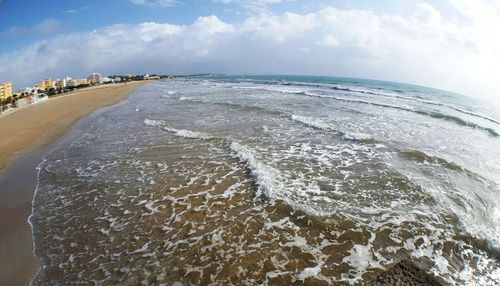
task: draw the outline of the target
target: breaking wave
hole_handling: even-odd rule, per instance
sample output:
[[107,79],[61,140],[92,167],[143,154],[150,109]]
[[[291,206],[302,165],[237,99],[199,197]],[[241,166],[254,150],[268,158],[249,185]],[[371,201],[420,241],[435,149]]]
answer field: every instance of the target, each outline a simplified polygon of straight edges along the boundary
[[165,126],[166,122],[161,120],[157,120],[145,119],[144,124],[148,126],[162,126],[164,130],[174,134],[175,135],[181,137],[193,139],[210,139],[214,138],[206,133],[182,129],[176,129],[171,127]]
[[255,179],[255,182],[257,186],[257,197],[262,195],[268,198],[276,198],[276,196],[280,194],[280,192],[283,188],[281,183],[279,179],[280,175],[278,170],[259,161],[251,150],[245,146],[237,142],[231,142],[230,148],[238,158],[242,161],[246,163],[250,172]]
[[336,97],[334,96],[322,95],[311,93],[297,93],[313,97],[329,98],[330,99],[347,102],[364,104],[381,107],[388,108],[396,109],[409,112],[431,117],[436,119],[440,119],[452,122],[459,125],[469,127],[487,132],[490,136],[499,137],[500,135],[493,128],[484,127],[474,123],[466,121],[458,117],[444,114],[436,112],[430,112],[419,110],[413,109],[413,108],[387,104],[377,103],[371,101],[352,99]]
[[325,131],[329,131],[340,135],[343,139],[353,141],[357,141],[368,144],[381,143],[381,142],[373,138],[369,134],[359,133],[347,133],[337,130],[333,124],[325,122],[318,118],[304,116],[294,115],[289,116],[292,120],[300,123],[315,129],[317,129]]

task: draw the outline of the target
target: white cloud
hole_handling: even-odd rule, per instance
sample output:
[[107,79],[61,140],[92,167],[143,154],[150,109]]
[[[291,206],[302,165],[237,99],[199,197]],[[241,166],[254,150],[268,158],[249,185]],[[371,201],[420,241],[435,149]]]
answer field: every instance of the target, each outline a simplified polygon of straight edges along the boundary
[[170,73],[188,73],[211,72],[217,73],[298,74],[312,74],[360,77],[407,82],[441,88],[500,102],[500,86],[497,81],[500,70],[500,34],[495,29],[500,26],[500,16],[486,2],[458,0],[452,2],[465,21],[448,20],[441,11],[426,3],[416,4],[410,14],[380,14],[364,10],[344,10],[333,7],[326,7],[313,13],[305,14],[285,13],[278,15],[257,13],[238,24],[225,23],[215,16],[201,17],[188,26],[157,23],[145,23],[137,25],[114,25],[91,32],[70,34],[35,43],[19,51],[0,55],[0,78],[12,80],[19,85],[31,84],[45,77],[61,77],[66,74],[78,76],[96,70],[104,73],[145,72]]
[[335,36],[331,35],[327,35],[317,44],[321,44],[327,46],[334,47],[338,47],[340,46],[340,42],[339,41]]
[[[230,4],[238,4],[247,9],[251,11],[258,12],[260,13],[267,12],[267,6],[270,4],[277,4],[282,2],[285,0],[212,0],[217,3]],[[292,0],[287,0],[290,1]]]
[[175,0],[129,0],[134,4],[138,5],[155,6],[162,6],[167,7],[175,5],[177,1]]

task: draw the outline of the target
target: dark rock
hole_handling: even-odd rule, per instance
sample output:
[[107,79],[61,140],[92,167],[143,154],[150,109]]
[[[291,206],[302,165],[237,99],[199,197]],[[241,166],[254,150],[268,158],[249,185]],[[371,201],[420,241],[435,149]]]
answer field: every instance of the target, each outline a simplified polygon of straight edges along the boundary
[[383,272],[370,282],[366,285],[373,286],[391,285],[398,286],[442,286],[443,284],[439,282],[435,276],[422,270],[411,261],[405,259],[397,263],[390,268]]

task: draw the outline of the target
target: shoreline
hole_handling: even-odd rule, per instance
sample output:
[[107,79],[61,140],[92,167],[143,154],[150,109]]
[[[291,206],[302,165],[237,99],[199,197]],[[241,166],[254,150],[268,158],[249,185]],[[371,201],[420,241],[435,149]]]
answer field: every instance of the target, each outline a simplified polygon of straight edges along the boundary
[[[49,99],[36,104],[32,104],[10,112],[0,116],[0,151],[0,172],[12,161],[32,151],[42,148],[69,131],[79,118],[84,117],[98,108],[108,106],[118,102],[126,98],[130,92],[139,86],[148,82],[143,80],[142,82],[120,83],[120,84],[91,87]],[[29,137],[30,140],[25,140],[5,139],[10,135],[14,136]],[[24,122],[26,119],[26,112],[30,115],[29,122]],[[47,119],[44,115],[51,117]]]
[[0,247],[0,280],[10,285],[28,285],[40,267],[40,263],[33,253],[34,247],[31,227],[27,220],[32,212],[32,201],[36,184],[36,168],[42,160],[44,156],[58,144],[77,126],[79,121],[97,111],[116,104],[126,99],[136,88],[148,82],[144,81],[88,88],[53,98],[46,101],[19,109],[0,116]]

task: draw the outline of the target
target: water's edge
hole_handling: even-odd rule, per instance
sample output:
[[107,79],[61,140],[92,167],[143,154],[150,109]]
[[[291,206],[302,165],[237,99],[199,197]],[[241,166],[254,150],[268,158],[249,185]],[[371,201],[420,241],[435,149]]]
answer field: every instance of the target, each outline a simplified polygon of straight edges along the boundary
[[[496,162],[498,138],[486,129],[497,130],[499,123],[486,119],[481,108],[457,101],[472,111],[465,112],[454,109],[454,99],[444,100],[433,94],[415,94],[404,86],[388,95],[372,85],[367,93],[303,83],[218,81],[188,79],[156,83],[130,97],[128,103],[90,120],[88,130],[70,143],[56,147],[39,166],[31,220],[35,244],[35,254],[43,260],[43,266],[31,284],[58,283],[84,279],[98,284],[179,282],[240,284],[245,282],[291,283],[296,281],[358,284],[372,281],[405,258],[446,284],[497,281],[497,266],[491,246],[498,242],[496,216],[497,167]],[[472,212],[468,209],[486,209],[488,213]],[[455,135],[443,137],[444,132]]]
[[30,220],[33,213],[34,200],[38,187],[40,166],[45,162],[46,156],[62,147],[67,146],[83,135],[95,122],[97,118],[106,112],[129,102],[128,97],[136,91],[132,91],[125,99],[121,100],[114,104],[108,106],[100,107],[88,115],[78,119],[72,128],[65,134],[48,147],[44,149],[44,151],[41,155],[39,162],[35,168],[36,172],[35,185],[33,189],[33,193],[31,202],[32,210],[30,215],[27,220],[31,230],[33,246],[33,256],[36,261],[38,261],[40,266],[31,278],[29,285],[33,285],[33,282],[37,276],[43,265],[40,258],[36,256],[36,247],[33,228],[33,225]]

